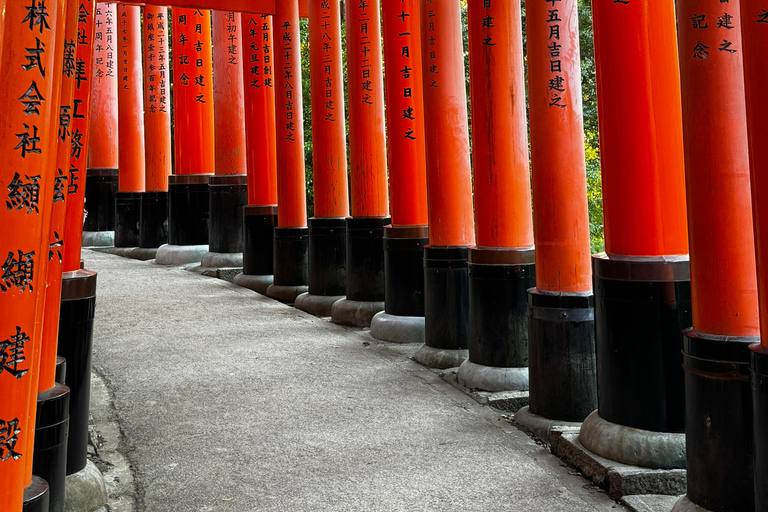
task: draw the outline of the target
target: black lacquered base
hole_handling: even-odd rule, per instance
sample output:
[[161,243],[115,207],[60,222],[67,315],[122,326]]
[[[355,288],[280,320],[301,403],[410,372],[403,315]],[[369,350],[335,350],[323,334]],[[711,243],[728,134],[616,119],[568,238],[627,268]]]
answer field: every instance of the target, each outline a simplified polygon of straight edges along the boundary
[[347,218],[347,246],[346,250],[347,276],[346,296],[348,300],[359,302],[382,302],[385,298],[384,261],[383,238],[383,228],[391,222],[391,217],[359,217],[361,218]]
[[423,255],[425,295],[425,346],[432,348],[446,350],[459,350],[468,348],[468,269],[467,265],[468,249],[464,247],[440,247],[426,246]]
[[347,267],[346,256],[347,218],[310,218],[309,223],[309,242],[308,275],[309,294],[317,296],[343,296],[346,292],[346,281]]
[[118,192],[115,199],[116,203],[115,210],[115,237],[114,239],[115,247],[138,247],[140,242],[140,229],[142,193],[138,192]]
[[87,232],[115,231],[115,217],[116,195],[118,188],[118,168],[113,168],[87,168],[85,195],[85,209],[88,213],[83,230]]
[[244,175],[210,176],[209,187],[210,209],[209,238],[209,250],[214,253],[243,253],[243,207],[247,205],[247,177]]
[[207,245],[209,241],[209,217],[210,207],[208,182],[211,175],[203,174],[196,175],[169,175],[169,245]]
[[50,496],[48,483],[43,479],[35,475],[33,475],[31,484],[24,490],[23,512],[49,512],[49,498]]
[[273,275],[274,237],[274,229],[277,225],[277,206],[244,206],[243,211],[243,275]]
[[384,262],[385,284],[385,313],[392,315],[415,317],[423,317],[425,313],[424,306],[424,249],[428,243],[428,226],[385,226],[384,231]]
[[524,368],[528,366],[528,335],[527,290],[535,285],[535,274],[534,253],[533,249],[519,250],[503,250],[471,247],[468,251],[468,288],[469,292],[468,337],[469,361],[484,366],[504,368]]
[[140,219],[140,228],[139,247],[144,248],[159,248],[160,246],[168,243],[168,192],[142,192]]
[[61,384],[57,384],[52,389],[38,394],[34,446],[33,473],[47,481],[50,490],[49,507],[49,512],[64,512],[65,488],[68,434],[69,426],[69,404],[70,392],[69,388]]
[[62,292],[58,346],[58,353],[67,360],[67,385],[70,389],[70,412],[69,435],[67,450],[67,475],[71,475],[85,468],[87,460],[88,430],[94,315],[95,311],[97,273],[85,270],[81,270],[74,272],[64,272],[62,282]]
[[690,329],[685,332],[683,353],[685,382],[686,422],[687,496],[692,503],[714,512],[735,512],[745,510],[754,510],[753,437],[752,397],[749,366],[750,356],[749,344],[758,339],[707,335]]
[[750,348],[751,385],[752,389],[754,450],[755,512],[768,512],[768,349],[758,344],[752,344]]
[[66,384],[66,359],[59,355],[57,358],[55,376],[55,380],[57,383]]
[[309,228],[281,228],[274,228],[274,286],[306,286],[308,279],[308,262]]
[[534,288],[528,291],[529,392],[531,413],[548,419],[569,422],[582,422],[597,406],[596,369],[594,339],[594,296],[581,294],[559,294],[543,293]]
[[682,332],[692,325],[689,263],[687,259],[667,260],[640,258],[609,259],[605,254],[593,256],[593,270],[595,306],[596,352],[598,387],[598,405],[600,417],[608,422],[634,428],[657,432],[684,433],[684,392],[682,362]]

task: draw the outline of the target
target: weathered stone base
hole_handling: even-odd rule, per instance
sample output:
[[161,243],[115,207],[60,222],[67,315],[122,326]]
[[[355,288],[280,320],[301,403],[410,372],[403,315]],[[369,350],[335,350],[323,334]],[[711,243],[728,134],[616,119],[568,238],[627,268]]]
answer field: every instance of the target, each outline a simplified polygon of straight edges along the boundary
[[414,354],[413,359],[423,365],[432,368],[444,369],[458,367],[468,358],[468,349],[453,350],[447,349],[439,349],[430,347],[425,344]]
[[110,247],[114,246],[115,231],[104,231],[94,232],[84,231],[82,239],[82,247]]
[[710,512],[709,510],[694,503],[686,496],[681,497],[675,504],[671,512]]
[[331,317],[334,324],[356,327],[370,327],[373,317],[378,313],[384,310],[385,305],[383,301],[379,302],[369,302],[355,301],[347,299],[343,299],[333,304]]
[[224,253],[208,252],[201,258],[201,266],[208,268],[243,268],[243,253]]
[[625,464],[656,469],[684,469],[686,465],[685,433],[672,433],[654,432],[623,426],[606,421],[599,416],[598,411],[594,411],[585,420],[579,434],[579,442],[586,448],[599,456]]
[[200,262],[202,258],[208,251],[208,245],[174,245],[166,244],[158,248],[155,259],[156,263],[162,265],[177,266]]
[[118,247],[113,247],[108,249],[108,253],[119,256],[144,261],[152,260],[156,258],[157,250],[156,248],[146,248],[132,247],[128,248]]
[[514,416],[514,422],[519,425],[532,432],[538,438],[550,444],[551,444],[551,436],[553,428],[559,428],[561,432],[569,428],[574,433],[578,433],[582,423],[553,420],[530,412],[530,408],[526,406],[517,411]]
[[304,285],[296,286],[289,286],[272,284],[267,288],[266,295],[269,297],[289,305],[293,305],[298,296],[308,291],[308,286]]
[[392,315],[383,311],[376,314],[371,321],[371,334],[375,339],[396,343],[425,343],[425,317],[419,317]]
[[251,290],[263,295],[267,295],[267,290],[274,282],[274,275],[254,275],[238,274],[233,281],[234,284]]
[[686,471],[682,469],[673,469],[669,470],[653,469],[624,464],[604,458],[591,452],[579,443],[579,434],[568,428],[553,427],[550,436],[551,448],[552,452],[577,468],[583,475],[608,492],[613,499],[618,499],[626,495],[655,494],[677,496],[686,493]]
[[503,368],[486,366],[477,364],[467,359],[460,366],[458,372],[458,379],[461,385],[470,389],[476,389],[494,392],[503,391],[524,391],[528,390],[528,368]]
[[329,317],[331,316],[333,304],[338,301],[344,299],[344,296],[333,296],[313,295],[307,292],[300,295],[295,299],[294,306],[296,308],[318,317]]
[[656,495],[631,495],[622,498],[621,503],[632,512],[670,512],[678,499],[676,496]]
[[229,282],[234,282],[235,277],[242,273],[242,267],[204,267],[200,266],[189,269],[207,277],[211,277],[223,280]]
[[503,413],[515,413],[524,407],[529,405],[529,391],[508,391],[496,392],[480,391],[466,388],[459,383],[457,376],[458,368],[454,368],[440,371],[441,378],[466,394],[480,404],[489,406]]
[[93,462],[88,461],[84,469],[66,477],[65,506],[65,512],[94,512],[104,507],[107,503],[106,485],[102,474]]

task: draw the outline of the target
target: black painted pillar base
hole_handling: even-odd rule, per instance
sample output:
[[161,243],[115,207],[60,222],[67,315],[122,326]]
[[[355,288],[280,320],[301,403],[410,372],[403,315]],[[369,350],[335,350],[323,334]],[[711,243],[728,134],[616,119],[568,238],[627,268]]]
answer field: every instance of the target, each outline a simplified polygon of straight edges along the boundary
[[275,227],[274,232],[274,283],[267,290],[268,296],[285,303],[292,304],[297,296],[307,291],[308,271],[307,272],[309,237],[309,229],[305,227],[301,228],[287,228]]
[[768,349],[757,343],[750,346],[751,352],[750,357],[752,397],[753,405],[754,460],[755,502],[755,512],[768,512]]
[[157,192],[142,192],[140,218],[140,225],[139,248],[159,248],[160,246],[168,243],[168,192],[161,191]]
[[243,207],[243,275],[273,275],[274,269],[274,230],[277,225],[277,207],[272,205],[266,206],[249,206]]
[[209,245],[209,216],[210,206],[208,181],[211,175],[207,174],[193,174],[188,175],[169,175],[169,216],[168,220],[169,234],[169,244],[174,246],[193,245]]
[[428,226],[385,226],[384,232],[385,312],[394,315],[416,317],[423,317],[425,313],[424,302],[424,249],[428,244]]
[[67,448],[69,425],[69,407],[70,389],[62,384],[56,384],[53,388],[38,394],[34,446],[33,473],[47,481],[50,491],[49,507],[51,512],[64,512]]
[[318,218],[309,218],[308,288],[308,292],[297,297],[294,306],[299,309],[319,317],[326,317],[331,316],[333,304],[344,297],[346,290],[346,240],[347,218]]
[[57,358],[55,376],[55,382],[63,384],[66,384],[66,359],[59,355]]
[[687,496],[692,503],[714,512],[754,510],[753,441],[752,391],[750,384],[750,344],[758,339],[708,335],[690,329],[685,332],[683,355],[685,378],[686,420]]
[[118,192],[115,199],[116,203],[115,210],[115,236],[114,241],[115,247],[139,247],[142,192]]
[[243,207],[247,205],[248,198],[247,193],[247,175],[219,175],[210,177],[209,186],[210,209],[209,238],[208,242],[210,253],[243,253]]
[[449,247],[438,247],[429,245],[425,247],[423,258],[424,272],[425,310],[425,345],[414,355],[414,359],[426,366],[441,368],[458,367],[468,356],[468,262],[468,248],[463,246]]
[[471,247],[468,251],[468,288],[469,298],[468,321],[468,339],[469,359],[463,363],[458,372],[458,380],[466,388],[497,392],[507,390],[524,391],[528,389],[528,335],[527,290],[535,285],[534,249],[512,249]]
[[116,196],[118,189],[118,168],[113,168],[87,168],[85,195],[85,209],[88,213],[83,230],[87,232],[102,232],[115,230],[115,214]]
[[531,413],[548,419],[566,422],[582,422],[597,406],[596,369],[594,339],[594,295],[588,294],[542,292],[533,287],[528,293],[529,392]]
[[70,389],[70,415],[66,473],[70,475],[78,472],[85,468],[87,460],[88,428],[94,317],[95,309],[97,273],[86,270],[63,273],[58,349],[58,353],[67,360],[67,385]]
[[48,483],[40,477],[33,475],[31,484],[24,490],[23,508],[23,512],[49,512],[49,503],[50,495]]

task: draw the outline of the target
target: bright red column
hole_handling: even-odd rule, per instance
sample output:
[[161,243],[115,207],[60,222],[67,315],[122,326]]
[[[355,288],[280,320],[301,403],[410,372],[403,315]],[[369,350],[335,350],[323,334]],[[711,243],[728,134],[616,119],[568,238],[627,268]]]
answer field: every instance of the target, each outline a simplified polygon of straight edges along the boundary
[[343,69],[341,38],[341,7],[338,1],[309,0],[310,75],[312,86],[312,131],[314,206],[315,217],[324,218],[334,218],[347,217],[349,213],[349,206],[344,105]]
[[98,2],[96,9],[96,30],[94,38],[93,55],[94,62],[92,83],[93,111],[89,118],[91,135],[89,139],[88,154],[88,169],[115,169],[119,167],[118,91],[118,43],[117,4]]
[[380,4],[378,0],[345,2],[348,81],[349,146],[352,208],[352,217],[386,217],[389,213],[385,137],[383,75],[381,40]]
[[168,59],[168,11],[166,7],[145,6],[144,11],[144,24],[143,28],[144,50],[144,115],[145,137],[145,184],[147,192],[164,192],[168,190],[168,176],[172,173],[170,91],[170,73]]
[[423,96],[420,12],[418,0],[406,0],[402,2],[384,2],[382,6],[383,35],[386,78],[386,96],[390,205],[393,226],[411,226],[426,225],[428,221],[426,172],[425,119]]
[[248,189],[249,205],[277,205],[277,178],[274,71],[274,52],[272,16],[245,15],[241,18],[243,38],[245,122],[247,141]]
[[245,121],[243,91],[243,61],[240,13],[213,11],[213,43],[215,135],[215,175],[246,174],[247,168],[245,133]]
[[141,7],[119,4],[117,22],[119,36],[119,51],[118,66],[119,70],[118,95],[118,122],[120,138],[119,151],[119,192],[143,192],[145,188],[145,142],[143,104],[142,52],[141,29]]
[[304,144],[300,41],[298,0],[288,0],[278,3],[274,23],[278,43],[275,64],[276,111],[278,216],[278,225],[282,228],[301,228],[307,226],[305,179]]
[[[537,289],[543,291],[574,293],[592,290],[591,273],[591,259],[582,110],[582,99],[577,0],[565,0],[558,8],[556,16],[561,21],[551,22],[551,6],[544,2],[533,2],[525,7],[527,23],[532,180],[533,184],[534,236],[536,251],[536,273]],[[550,26],[556,26],[563,31],[562,37],[552,33]]]
[[202,174],[213,173],[215,166],[215,155],[213,89],[211,41],[211,11],[178,8],[173,10],[173,78],[175,174]]
[[0,240],[0,334],[0,389],[3,399],[0,403],[0,504],[14,512],[22,510],[23,489],[31,483],[35,417],[44,313],[49,235],[55,186],[61,67],[63,54],[61,40],[66,2],[50,2],[42,3],[7,2],[3,7],[4,21],[2,54],[0,60],[4,83],[0,93],[7,111],[0,122],[3,128],[1,136],[6,153],[0,168],[0,188],[3,192],[4,207],[0,209],[0,224],[4,228]]

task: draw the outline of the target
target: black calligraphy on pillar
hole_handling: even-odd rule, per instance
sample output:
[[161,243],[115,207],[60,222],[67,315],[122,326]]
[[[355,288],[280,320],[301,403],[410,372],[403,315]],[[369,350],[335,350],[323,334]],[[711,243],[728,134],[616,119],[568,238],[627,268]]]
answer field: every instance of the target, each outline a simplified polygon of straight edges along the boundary
[[292,83],[294,64],[293,66],[294,49],[293,42],[290,30],[292,26],[290,21],[285,21],[282,26],[282,40],[283,44],[282,49],[284,53],[284,60],[282,72],[285,80],[284,89],[284,103],[286,114],[285,122],[286,132],[285,139],[294,143],[296,140],[295,135],[296,125],[294,118],[294,105],[293,97],[294,87]]
[[[159,111],[159,102],[158,89],[159,85],[158,66],[158,43],[156,40],[155,21],[156,17],[154,13],[149,12],[145,10],[144,36],[146,41],[144,58],[146,67],[147,93],[148,112],[153,114]],[[187,39],[182,32],[179,42],[181,46],[185,46]],[[186,16],[182,16],[178,17],[186,20]]]
[[[731,31],[737,28],[738,18],[728,11],[729,7],[724,7],[724,11],[715,13],[706,14],[694,13],[690,19],[692,28],[699,30],[704,31],[692,49],[692,58],[699,60],[707,60],[710,54],[712,48],[716,47],[718,52],[726,54],[734,54],[738,52],[732,40]],[[719,3],[730,3],[726,1],[719,0]]]
[[106,11],[105,16],[105,26],[106,46],[105,50],[106,54],[105,69],[106,67],[106,77],[115,77],[115,63],[114,56],[115,46],[113,26],[114,21],[113,18],[113,10],[115,7],[113,3]]
[[32,212],[39,213],[38,207],[40,187],[39,183],[40,175],[29,176],[25,175],[23,180],[19,173],[15,173],[10,183],[7,187],[8,193],[6,201],[7,210],[14,210],[19,211],[26,210],[26,214],[31,214]]
[[229,66],[237,65],[239,56],[238,47],[239,46],[238,42],[239,34],[238,25],[236,22],[236,17],[234,12],[228,12],[224,15],[227,22],[226,28],[227,32],[227,62]]
[[16,326],[16,334],[10,336],[4,340],[0,341],[0,377],[4,372],[12,377],[19,380],[28,372],[28,368],[23,368],[19,366],[26,362],[25,353],[25,346],[30,340],[27,334],[21,330],[21,326]]
[[[403,63],[403,67],[400,71],[404,80],[403,85],[404,93],[404,97],[408,98],[405,109],[403,109],[403,120],[406,120],[405,125],[404,138],[411,141],[416,141],[414,127],[407,121],[414,121],[416,113],[415,107],[419,107],[413,101],[412,91],[415,84],[413,76],[414,69],[413,66],[414,62],[411,53],[410,45],[412,41],[411,22],[412,15],[403,9],[401,11],[397,16],[401,25],[400,29],[397,34],[400,41],[401,51],[401,59]],[[405,4],[404,0],[401,0],[401,4]],[[406,89],[408,92],[407,96],[405,93]]]
[[2,275],[0,275],[0,290],[4,293],[14,288],[18,289],[20,294],[28,289],[33,293],[33,288],[32,284],[34,276],[34,251],[26,252],[17,249],[16,253],[9,251],[5,261],[0,268]]
[[18,436],[21,432],[19,425],[19,420],[17,418],[10,420],[4,420],[0,419],[0,461],[6,461],[9,459],[17,460],[23,455],[15,451],[15,446],[18,441]]
[[[371,80],[371,66],[369,54],[371,51],[370,46],[372,42],[369,28],[369,24],[371,20],[370,11],[371,8],[368,0],[359,0],[360,16],[358,20],[360,33],[359,52],[363,55],[360,67],[362,96],[361,103],[367,105],[373,105],[373,83]],[[373,37],[379,37],[378,32],[374,29]]]
[[[439,75],[439,68],[437,64],[437,47],[435,33],[436,35],[436,15],[433,9],[428,9],[427,14],[427,29],[424,35],[427,39],[428,45],[428,51],[426,56],[429,61],[428,75],[425,79],[425,83],[429,80],[429,87],[435,88],[439,87],[437,75]],[[407,87],[404,91],[404,97],[408,98],[412,98],[412,89]],[[410,56],[408,46],[402,48],[402,56]],[[428,0],[430,4],[433,0]]]
[[548,106],[564,109],[567,105],[564,99],[566,91],[566,81],[562,69],[562,54],[561,31],[563,20],[560,16],[560,8],[555,8],[555,2],[551,0],[545,0],[546,3],[550,3],[553,9],[547,9],[548,42],[547,50],[549,54],[549,68],[548,91],[549,101]]
[[120,16],[121,18],[120,23],[122,27],[121,30],[121,50],[122,64],[121,85],[124,90],[130,89],[129,72],[128,63],[129,65],[128,42],[128,15],[126,10],[122,9]]
[[325,114],[324,121],[336,122],[336,100],[333,89],[333,58],[335,54],[332,45],[333,39],[329,29],[333,26],[329,21],[331,18],[330,6],[327,0],[322,0],[321,5],[321,16],[323,32],[321,37],[322,41],[324,78],[323,83],[325,99]]
[[195,100],[200,103],[207,103],[203,92],[206,86],[205,81],[205,76],[203,75],[204,61],[203,50],[207,51],[209,59],[211,50],[209,46],[204,44],[201,40],[203,29],[202,30],[205,15],[197,8],[192,16],[195,17],[195,24],[194,33],[196,40],[193,45],[197,54],[194,65],[198,73],[194,80],[195,86],[199,89]]

